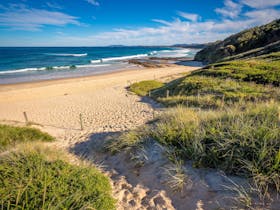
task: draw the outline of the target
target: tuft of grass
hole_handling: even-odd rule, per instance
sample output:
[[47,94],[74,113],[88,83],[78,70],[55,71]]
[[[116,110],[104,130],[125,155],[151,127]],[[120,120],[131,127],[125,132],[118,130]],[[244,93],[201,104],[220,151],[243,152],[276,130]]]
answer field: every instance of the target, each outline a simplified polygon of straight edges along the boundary
[[115,209],[115,201],[111,195],[111,187],[108,178],[103,175],[96,168],[85,165],[76,166],[70,164],[62,158],[58,158],[58,155],[51,149],[42,149],[42,145],[37,145],[37,149],[30,148],[30,144],[27,149],[23,147],[14,152],[10,152],[0,157],[0,203],[1,209],[94,209],[107,210]]
[[132,84],[129,88],[129,90],[137,94],[138,95],[143,96],[147,96],[149,92],[159,88],[163,86],[164,84],[158,81],[154,80],[150,80],[146,81],[142,81],[137,83]]
[[179,159],[175,158],[171,165],[168,166],[164,168],[165,174],[167,176],[167,180],[166,182],[169,187],[175,192],[179,192],[183,193],[184,188],[185,189],[189,190],[192,188],[193,184],[192,180],[187,176],[184,170],[183,165],[183,161]]
[[8,125],[0,125],[0,137],[1,135],[0,141],[0,145],[1,149],[4,149],[9,146],[13,146],[18,143],[22,143],[30,141],[45,141],[49,142],[54,140],[54,138],[48,134],[40,131],[40,130],[34,128],[24,127],[16,127]]

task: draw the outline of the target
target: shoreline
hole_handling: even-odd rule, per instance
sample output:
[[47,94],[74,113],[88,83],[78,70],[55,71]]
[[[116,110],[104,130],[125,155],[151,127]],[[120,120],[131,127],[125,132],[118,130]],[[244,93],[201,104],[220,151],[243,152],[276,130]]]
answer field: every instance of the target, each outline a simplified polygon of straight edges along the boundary
[[118,74],[124,72],[134,72],[145,69],[140,67],[137,69],[120,69],[113,71],[106,71],[95,74],[89,75],[74,76],[72,77],[59,78],[45,79],[32,81],[28,81],[12,83],[4,84],[0,84],[0,92],[1,92],[18,88],[17,87],[17,86],[22,87],[34,85],[32,86],[37,87],[47,85],[59,84],[62,82],[71,82],[81,80],[83,81],[105,76],[113,76],[114,74]]

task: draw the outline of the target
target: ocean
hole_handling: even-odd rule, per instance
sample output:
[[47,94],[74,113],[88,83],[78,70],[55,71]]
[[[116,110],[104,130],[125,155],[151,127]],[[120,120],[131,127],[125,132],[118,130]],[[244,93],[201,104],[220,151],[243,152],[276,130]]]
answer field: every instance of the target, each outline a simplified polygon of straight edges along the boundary
[[98,74],[115,71],[121,69],[132,69],[138,67],[123,61],[134,58],[157,57],[193,57],[197,51],[197,49],[190,49],[167,47],[0,47],[0,84],[5,84],[23,82],[73,77]]

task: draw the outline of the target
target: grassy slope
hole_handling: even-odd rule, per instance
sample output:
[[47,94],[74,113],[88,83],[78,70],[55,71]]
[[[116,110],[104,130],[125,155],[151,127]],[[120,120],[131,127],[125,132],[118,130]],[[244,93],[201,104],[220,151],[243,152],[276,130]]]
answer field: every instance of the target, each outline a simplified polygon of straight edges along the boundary
[[[0,125],[0,140],[1,146],[5,146],[3,152],[0,156],[0,205],[1,209],[94,209],[107,210],[115,209],[115,201],[111,195],[111,187],[108,178],[98,171],[95,167],[87,165],[79,166],[73,165],[69,163],[67,158],[62,158],[59,152],[53,149],[49,149],[42,141],[50,141],[54,138],[36,129],[21,127],[16,127]],[[12,146],[12,150],[7,150]]]
[[[280,71],[279,59],[280,53],[275,53],[249,60],[237,61],[215,64],[204,69],[192,73],[182,78],[173,81],[158,89],[153,90],[152,95],[154,99],[167,105],[173,105],[183,104],[180,108],[171,109],[168,114],[161,116],[159,121],[145,129],[140,129],[125,134],[108,148],[116,152],[119,148],[136,148],[152,137],[173,151],[172,153],[184,160],[188,159],[194,161],[194,166],[219,168],[228,173],[244,175],[251,178],[262,196],[268,197],[269,190],[275,189],[280,193],[280,123],[279,112],[280,92],[278,75]],[[204,111],[196,111],[188,107],[208,108]],[[166,97],[167,89],[170,96]],[[269,102],[272,98],[275,102]]]
[[[227,62],[214,64],[203,69],[194,72],[182,78],[173,81],[160,88],[156,89],[149,86],[145,86],[145,83],[139,83],[133,84],[131,90],[136,90],[143,89],[142,93],[146,93],[152,90],[152,97],[156,100],[168,106],[174,106],[180,104],[194,107],[207,108],[220,108],[226,105],[230,105],[238,102],[255,101],[267,101],[271,99],[280,100],[280,91],[279,87],[280,77],[280,53],[273,53],[268,55],[259,57],[254,59]],[[170,95],[167,98],[167,89]]]

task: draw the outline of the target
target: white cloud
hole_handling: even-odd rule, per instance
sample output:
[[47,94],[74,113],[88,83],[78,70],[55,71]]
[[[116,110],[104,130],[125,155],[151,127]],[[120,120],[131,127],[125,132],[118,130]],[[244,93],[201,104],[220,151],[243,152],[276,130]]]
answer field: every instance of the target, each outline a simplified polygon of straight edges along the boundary
[[246,5],[252,8],[258,8],[256,9],[265,8],[269,8],[280,5],[280,0],[241,0],[241,3]]
[[180,16],[188,20],[194,21],[194,22],[198,20],[200,17],[199,15],[190,13],[183,12],[179,11],[178,14]]
[[246,14],[243,14],[253,20],[256,20],[258,24],[264,24],[271,21],[276,19],[280,17],[280,12],[279,10],[271,9],[265,9],[261,10],[256,10],[244,13]]
[[44,26],[48,25],[57,26],[63,26],[68,24],[81,25],[81,24],[78,20],[78,18],[61,12],[57,12],[40,9],[29,8],[24,5],[20,4],[13,4],[8,7],[4,7],[4,12],[0,14],[0,25],[6,27],[10,29],[19,30],[26,30],[33,31],[40,30]]
[[215,11],[216,13],[220,14],[224,17],[228,17],[234,19],[232,18],[237,18],[239,15],[242,9],[242,5],[241,5],[238,3],[234,2],[231,0],[225,0],[224,3],[224,7],[222,8],[216,8]]
[[92,5],[97,6],[101,5],[100,4],[98,1],[94,0],[84,0],[87,2]]

